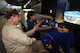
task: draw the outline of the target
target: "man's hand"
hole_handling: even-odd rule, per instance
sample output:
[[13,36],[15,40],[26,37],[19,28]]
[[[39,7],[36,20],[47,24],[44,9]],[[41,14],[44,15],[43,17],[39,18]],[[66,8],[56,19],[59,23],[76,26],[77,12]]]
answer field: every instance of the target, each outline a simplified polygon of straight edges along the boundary
[[36,31],[39,29],[39,26],[35,25],[33,29]]
[[39,26],[41,25],[41,21],[37,20],[36,24],[37,23],[36,25]]

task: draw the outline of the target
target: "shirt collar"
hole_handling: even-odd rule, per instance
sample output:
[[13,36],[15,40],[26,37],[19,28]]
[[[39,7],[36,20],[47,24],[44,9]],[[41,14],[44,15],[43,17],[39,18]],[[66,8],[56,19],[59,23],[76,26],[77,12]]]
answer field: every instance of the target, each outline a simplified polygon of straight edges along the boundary
[[7,21],[6,25],[12,25],[12,26],[16,27],[18,26],[13,23]]

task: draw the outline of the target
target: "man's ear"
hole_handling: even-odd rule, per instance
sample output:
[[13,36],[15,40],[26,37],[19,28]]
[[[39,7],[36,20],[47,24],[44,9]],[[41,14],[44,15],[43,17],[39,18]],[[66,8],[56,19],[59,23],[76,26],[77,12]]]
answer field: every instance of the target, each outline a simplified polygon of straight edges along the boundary
[[14,16],[11,16],[11,20],[14,20]]

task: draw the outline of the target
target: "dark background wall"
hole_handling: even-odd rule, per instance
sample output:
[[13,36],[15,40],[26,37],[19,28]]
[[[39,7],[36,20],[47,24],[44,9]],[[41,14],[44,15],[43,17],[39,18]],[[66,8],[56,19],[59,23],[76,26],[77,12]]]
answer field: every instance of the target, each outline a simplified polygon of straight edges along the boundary
[[70,4],[70,9],[73,10],[79,10],[80,8],[80,0],[69,0]]
[[[56,6],[57,0],[42,0],[42,8],[41,13],[44,14],[50,15],[54,14],[56,10]],[[53,10],[53,13],[50,13],[50,10]]]

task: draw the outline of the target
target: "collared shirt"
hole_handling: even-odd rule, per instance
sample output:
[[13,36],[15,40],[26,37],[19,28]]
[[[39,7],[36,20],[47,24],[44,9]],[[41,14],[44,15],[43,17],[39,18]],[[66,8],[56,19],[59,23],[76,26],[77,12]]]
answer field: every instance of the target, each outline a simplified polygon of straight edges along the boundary
[[[21,30],[16,27],[17,26],[9,22],[7,22],[4,26],[2,30],[2,40],[7,51],[7,53],[30,53],[28,51],[30,49],[28,49],[31,44],[37,40],[35,38],[31,38],[27,36],[34,34],[33,33],[35,32],[33,29],[25,33],[21,31]],[[26,52],[26,51],[27,51],[27,52]]]

